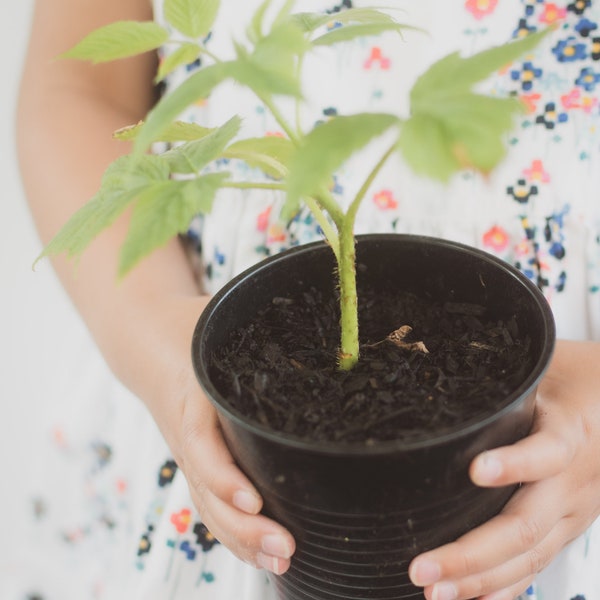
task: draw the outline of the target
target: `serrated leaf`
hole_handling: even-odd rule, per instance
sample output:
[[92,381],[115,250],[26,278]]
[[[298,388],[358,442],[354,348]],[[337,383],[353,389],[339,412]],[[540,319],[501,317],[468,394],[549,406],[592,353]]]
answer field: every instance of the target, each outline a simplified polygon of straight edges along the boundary
[[[212,132],[215,128],[207,128],[194,123],[182,121],[173,121],[155,142],[162,142],[171,143],[191,141],[200,139]],[[114,132],[113,137],[120,141],[134,141],[143,127],[143,121],[138,124],[122,128]]]
[[445,98],[471,89],[475,84],[480,82],[526,53],[534,49],[548,34],[550,30],[546,29],[521,39],[488,49],[466,58],[462,58],[458,53],[452,53],[433,64],[415,83],[411,91],[411,107],[415,110],[419,110],[423,107],[434,107]]
[[230,65],[230,75],[234,80],[250,89],[259,96],[268,95],[275,95],[290,96],[296,98],[301,98],[301,86],[292,66],[287,72],[271,69],[259,64],[248,58],[241,58]]
[[364,24],[348,25],[336,28],[329,32],[313,40],[312,44],[316,46],[330,46],[342,42],[354,40],[361,37],[370,36],[377,36],[387,31],[394,31],[399,33],[408,27],[397,23],[374,23],[372,24]]
[[174,120],[190,106],[196,102],[209,96],[213,89],[230,76],[230,63],[224,62],[205,67],[192,75],[178,86],[170,93],[164,96],[149,113],[145,122],[136,137],[134,148],[135,154],[140,155],[146,151],[153,142],[160,139]]
[[297,70],[298,58],[311,48],[301,30],[292,22],[284,19],[272,28],[269,32],[258,39],[250,52],[240,45],[236,45],[238,59],[230,64],[230,74],[238,82],[254,91],[259,96],[270,95],[284,95],[301,98],[301,86]]
[[198,57],[202,49],[197,44],[191,43],[185,43],[161,61],[155,78],[155,82],[160,82],[169,74],[179,67],[194,62]]
[[473,168],[485,174],[489,173],[504,157],[506,152],[504,137],[513,126],[515,118],[524,107],[516,98],[500,98],[482,95],[473,91],[474,86],[526,52],[530,51],[548,34],[544,31],[520,40],[489,49],[467,58],[462,58],[456,53],[448,55],[430,67],[417,81],[411,91],[411,117],[403,126],[398,146],[406,161],[417,173],[446,182],[455,172],[465,168]]
[[328,185],[332,176],[344,162],[373,139],[398,123],[398,117],[382,113],[364,113],[354,115],[336,117],[312,130],[307,136],[290,161],[290,173],[287,181],[289,202],[291,206],[304,195],[312,195]]
[[121,251],[119,267],[119,277],[124,276],[142,259],[177,235],[185,232],[194,216],[200,213],[207,213],[211,211],[216,192],[228,177],[230,173],[212,173],[190,180],[172,180],[147,188],[140,196],[133,212],[128,234]]
[[247,29],[247,35],[249,40],[254,43],[257,43],[263,36],[264,18],[266,13],[273,0],[264,0],[254,13]]
[[494,98],[468,93],[454,98],[446,104],[446,111],[443,115],[424,112],[414,114],[402,127],[398,147],[407,163],[416,173],[443,182],[448,181],[453,174],[465,168],[472,168],[486,174],[498,165],[506,154],[505,135],[514,127],[514,117],[525,108],[519,101],[513,98]]
[[402,127],[398,142],[398,147],[405,161],[415,174],[446,182],[461,167],[457,157],[453,155],[448,133],[445,129],[442,122],[426,115],[413,115]]
[[154,22],[120,21],[99,28],[90,33],[74,47],[61,55],[61,57],[90,61],[95,64],[129,57],[159,48],[168,40],[169,34],[164,28]]
[[134,161],[131,156],[120,157],[109,166],[103,176],[100,189],[95,196],[72,216],[45,248],[36,261],[46,256],[51,256],[64,253],[70,258],[78,257],[100,232],[111,225],[140,193],[149,186],[168,179],[169,171],[166,164],[158,157],[145,154],[140,161]]
[[449,135],[452,152],[457,158],[462,168],[473,168],[485,174],[489,173],[506,155],[505,135],[511,130],[514,125],[515,116],[525,109],[524,105],[515,98],[500,98],[475,95],[467,100],[451,112],[452,117],[446,120],[446,127]]
[[311,33],[322,27],[334,22],[344,25],[353,23],[372,24],[397,24],[396,20],[390,15],[375,8],[353,8],[336,13],[324,15],[320,13],[295,13],[292,18],[301,29],[306,33]]
[[235,142],[226,148],[223,153],[223,157],[241,160],[252,167],[260,168],[265,174],[276,179],[282,179],[286,176],[288,171],[287,166],[293,151],[293,144],[289,139],[276,136],[268,136],[260,138],[249,138]]
[[220,4],[220,0],[164,0],[164,15],[166,20],[176,29],[188,37],[194,39],[206,36],[212,27],[217,16]]
[[161,158],[169,165],[171,172],[182,174],[192,174],[200,172],[207,164],[221,156],[227,145],[238,134],[241,124],[241,120],[238,116],[234,116],[222,126],[214,129],[207,135],[198,140],[185,143],[162,154]]

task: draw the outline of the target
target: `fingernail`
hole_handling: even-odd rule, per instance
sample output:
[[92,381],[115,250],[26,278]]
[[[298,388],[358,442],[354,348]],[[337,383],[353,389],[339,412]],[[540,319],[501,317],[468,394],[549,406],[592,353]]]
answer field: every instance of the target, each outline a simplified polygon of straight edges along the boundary
[[432,600],[455,600],[458,596],[457,590],[454,584],[450,583],[442,583],[435,586],[433,590],[432,596]]
[[237,490],[233,496],[233,505],[240,510],[249,514],[256,514],[260,511],[261,505],[260,499],[254,494],[245,490]]
[[422,587],[436,583],[441,578],[441,567],[435,562],[430,560],[425,559],[421,560],[418,560],[414,562],[410,569],[410,577],[415,585]]
[[286,561],[283,559],[276,557],[267,555],[259,552],[256,556],[256,561],[258,566],[263,568],[275,574],[280,575],[285,571]]
[[265,554],[286,559],[290,558],[293,554],[293,550],[286,538],[277,534],[267,534],[261,538],[261,549]]
[[502,463],[491,452],[484,452],[477,460],[474,467],[473,479],[478,483],[493,483],[498,479],[502,472]]

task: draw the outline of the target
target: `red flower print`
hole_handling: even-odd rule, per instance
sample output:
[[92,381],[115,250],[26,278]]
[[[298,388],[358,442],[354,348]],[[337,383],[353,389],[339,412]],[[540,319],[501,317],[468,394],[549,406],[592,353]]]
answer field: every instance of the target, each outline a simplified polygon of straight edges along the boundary
[[267,241],[270,243],[280,242],[284,242],[286,238],[285,232],[281,225],[277,224],[274,224],[269,227],[267,234]]
[[375,204],[379,209],[383,210],[387,210],[394,209],[398,207],[398,203],[393,196],[393,192],[390,190],[381,190],[374,195],[373,199]]
[[541,98],[541,94],[537,93],[533,93],[529,94],[524,94],[520,95],[520,99],[525,105],[527,112],[531,114],[537,112],[538,103]]
[[567,110],[574,109],[582,107],[580,103],[581,89],[575,88],[568,93],[561,96],[561,103],[563,107]]
[[529,168],[525,169],[523,172],[528,181],[534,181],[538,182],[547,183],[550,181],[550,176],[544,168],[543,164],[541,160],[534,160]]
[[175,527],[178,533],[182,534],[186,532],[190,525],[192,520],[191,515],[191,510],[185,508],[180,511],[176,513],[171,514],[170,521]]
[[547,24],[552,24],[565,18],[567,14],[567,9],[559,7],[554,3],[546,3],[541,14],[539,18],[540,22]]
[[567,94],[561,95],[561,105],[566,110],[582,109],[586,114],[590,114],[598,105],[598,98],[590,95],[582,95],[582,91],[578,88],[575,88]]
[[374,65],[378,65],[383,70],[389,70],[391,62],[389,58],[383,56],[381,48],[377,47],[373,47],[370,54],[369,58],[364,62],[364,68],[368,70],[372,68]]
[[493,13],[497,5],[498,0],[466,0],[465,5],[466,10],[472,14],[475,18],[479,20]]
[[483,240],[484,246],[492,249],[498,252],[503,251],[507,246],[509,242],[509,237],[505,230],[500,227],[495,225],[483,235]]
[[257,231],[263,232],[267,230],[270,215],[272,210],[271,205],[258,215],[257,224]]

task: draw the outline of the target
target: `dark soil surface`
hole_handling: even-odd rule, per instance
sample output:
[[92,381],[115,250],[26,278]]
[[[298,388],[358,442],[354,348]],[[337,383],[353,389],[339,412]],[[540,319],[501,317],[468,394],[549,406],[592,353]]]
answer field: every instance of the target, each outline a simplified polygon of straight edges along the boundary
[[[318,440],[373,443],[395,439],[411,441],[428,437],[432,431],[443,432],[483,414],[491,414],[523,380],[529,369],[529,340],[521,337],[514,317],[491,321],[486,316],[484,307],[472,304],[438,303],[411,294],[370,296],[368,291],[360,291],[361,357],[359,364],[350,372],[340,372],[336,363],[339,333],[337,300],[324,298],[314,289],[299,300],[276,298],[246,329],[236,332],[229,343],[213,360],[211,371],[220,390],[234,408],[261,424],[297,437]],[[406,324],[413,329],[404,340],[409,347],[400,348],[386,337]],[[411,342],[424,342],[428,353],[409,346]]]

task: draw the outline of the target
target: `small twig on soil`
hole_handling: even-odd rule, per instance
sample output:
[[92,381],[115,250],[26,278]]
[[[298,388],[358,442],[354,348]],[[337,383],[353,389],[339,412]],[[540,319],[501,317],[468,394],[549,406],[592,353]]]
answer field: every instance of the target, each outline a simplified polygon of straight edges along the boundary
[[405,325],[393,331],[384,339],[372,344],[365,344],[364,347],[375,347],[387,341],[392,343],[401,349],[420,352],[424,354],[430,354],[423,341],[411,342],[406,342],[405,340],[412,331],[412,327]]

